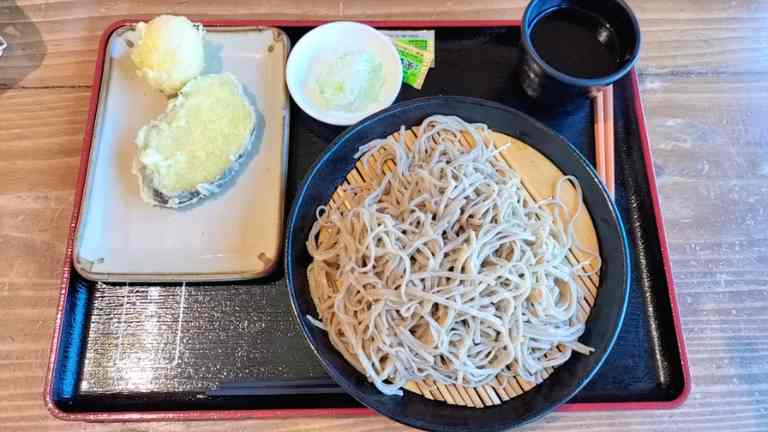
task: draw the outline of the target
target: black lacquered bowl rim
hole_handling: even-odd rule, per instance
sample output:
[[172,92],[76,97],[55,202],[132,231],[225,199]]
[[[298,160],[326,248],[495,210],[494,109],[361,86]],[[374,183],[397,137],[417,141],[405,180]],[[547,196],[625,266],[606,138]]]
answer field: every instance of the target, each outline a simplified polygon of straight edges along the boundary
[[636,42],[630,55],[630,60],[625,63],[621,68],[612,74],[596,78],[581,78],[564,73],[556,69],[550,65],[541,57],[533,46],[531,39],[531,29],[530,25],[534,23],[537,17],[532,16],[536,0],[534,0],[529,3],[524,12],[521,22],[521,38],[524,48],[548,74],[558,80],[567,84],[579,87],[599,87],[609,85],[619,80],[631,70],[638,60],[642,43],[642,36],[638,21],[636,16],[628,5],[622,0],[608,0],[619,4],[631,20],[634,32],[636,36]]
[[[565,138],[534,119],[510,107],[482,99],[453,96],[436,96],[415,99],[400,103],[370,116],[342,132],[325,150],[312,166],[302,182],[290,212],[286,227],[285,267],[287,284],[292,306],[302,332],[328,374],[348,393],[364,405],[399,422],[422,429],[449,431],[496,431],[518,426],[535,420],[558,407],[576,394],[597,372],[615,343],[626,311],[630,280],[630,261],[627,237],[616,206],[589,163]],[[339,149],[363,131],[403,111],[423,110],[423,117],[432,114],[463,114],[444,111],[437,106],[451,105],[459,110],[494,112],[511,120],[507,127],[489,127],[500,132],[523,139],[526,130],[534,130],[552,140],[561,155],[544,154],[559,166],[555,159],[568,160],[578,167],[578,178],[585,192],[584,198],[591,212],[596,206],[604,210],[600,218],[593,213],[604,263],[610,262],[612,267],[602,269],[598,296],[587,323],[587,328],[581,340],[591,337],[593,328],[590,323],[595,315],[608,314],[608,323],[593,333],[605,332],[602,346],[595,346],[596,352],[577,361],[587,363],[588,371],[572,376],[565,371],[570,363],[576,362],[574,357],[554,371],[551,376],[531,390],[497,406],[478,409],[449,405],[406,392],[402,398],[382,395],[336,351],[323,331],[317,328],[305,317],[309,314],[316,317],[317,313],[309,292],[299,292],[299,282],[306,286],[306,274],[296,270],[297,254],[306,253],[305,238],[299,238],[298,225],[314,222],[301,219],[300,211],[310,204],[312,216],[317,205],[326,203],[339,184],[345,179],[349,170],[331,173],[338,181],[323,188],[325,202],[306,203],[309,188],[320,174],[327,170],[326,165]],[[525,406],[535,393],[544,394],[548,386],[563,394],[549,400]],[[518,409],[525,409],[525,415],[515,415],[505,408],[511,404],[522,404]],[[606,283],[618,291],[600,296]],[[452,422],[435,420],[436,413],[452,417]],[[606,295],[614,299],[614,304],[603,304]],[[473,420],[457,421],[464,413]],[[356,160],[348,154],[350,170]],[[613,251],[604,249],[604,243],[612,244]],[[553,386],[564,380],[565,384],[559,388]],[[527,143],[541,152],[535,143]],[[398,125],[382,137],[397,130]],[[354,147],[367,143],[367,139]]]

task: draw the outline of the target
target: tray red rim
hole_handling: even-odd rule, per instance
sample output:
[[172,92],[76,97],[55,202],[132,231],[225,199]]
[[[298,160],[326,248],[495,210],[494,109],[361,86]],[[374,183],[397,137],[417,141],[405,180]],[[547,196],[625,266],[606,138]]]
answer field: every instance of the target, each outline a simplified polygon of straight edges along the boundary
[[[119,27],[137,22],[141,18],[131,18],[116,20],[104,30],[100,38],[89,104],[89,112],[81,148],[80,165],[75,187],[74,203],[62,272],[56,322],[54,326],[43,396],[46,408],[53,417],[68,421],[110,422],[115,421],[204,420],[226,420],[258,418],[330,416],[371,416],[377,414],[366,407],[352,408],[303,408],[281,409],[158,411],[79,412],[73,413],[62,411],[54,402],[52,396],[53,374],[58,352],[62,320],[70,278],[74,236],[79,216],[90,152],[107,43],[111,34]],[[672,275],[665,229],[660,207],[655,175],[636,69],[630,71],[634,100],[634,106],[646,169],[654,209],[673,319],[683,373],[683,389],[674,399],[667,401],[612,402],[568,403],[557,409],[562,412],[673,409],[682,405],[687,399],[691,390],[691,377],[677,299]],[[378,27],[418,28],[520,26],[520,20],[462,20],[440,21],[418,20],[362,20],[362,22]],[[304,27],[321,25],[331,20],[302,20],[213,19],[200,21],[205,25],[216,26],[247,26]]]

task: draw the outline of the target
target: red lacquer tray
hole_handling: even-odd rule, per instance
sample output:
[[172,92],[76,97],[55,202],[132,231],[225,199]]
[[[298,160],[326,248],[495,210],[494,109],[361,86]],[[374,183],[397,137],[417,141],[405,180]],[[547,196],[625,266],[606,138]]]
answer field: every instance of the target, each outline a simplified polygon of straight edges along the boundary
[[[49,411],[60,419],[94,421],[225,419],[289,416],[368,415],[373,413],[342,393],[222,397],[209,393],[221,383],[327,377],[295,323],[281,269],[264,278],[235,283],[96,284],[80,276],[72,267],[72,246],[87,172],[94,126],[101,93],[106,44],[115,30],[135,21],[127,20],[114,23],[102,35],[93,83],[89,119],[86,125],[74,208],[63,271],[59,305],[44,396]],[[561,411],[675,408],[684,402],[690,390],[690,377],[680,323],[637,78],[635,71],[615,84],[615,110],[617,202],[628,235],[632,258],[633,277],[624,325],[610,356],[590,383]],[[404,85],[398,100],[440,94],[480,97],[513,106],[533,116],[561,133],[589,159],[593,159],[592,111],[589,102],[569,110],[539,110],[520,94],[515,79],[520,28],[518,21],[378,21],[369,23],[380,28],[436,29],[436,67],[430,71],[421,92]],[[287,207],[310,164],[343,128],[320,124],[292,106],[286,195]],[[203,22],[207,26],[279,26],[293,42],[322,21],[218,20]]]

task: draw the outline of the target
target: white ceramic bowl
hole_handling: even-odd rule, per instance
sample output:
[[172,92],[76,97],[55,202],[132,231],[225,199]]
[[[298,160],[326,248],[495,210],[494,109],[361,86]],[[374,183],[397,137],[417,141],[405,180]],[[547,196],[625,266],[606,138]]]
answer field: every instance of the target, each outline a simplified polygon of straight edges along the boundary
[[[314,118],[325,123],[344,126],[353,124],[366,117],[391,105],[399,93],[402,82],[402,67],[399,56],[390,38],[371,27],[357,22],[332,22],[315,28],[302,37],[292,50],[287,62],[286,73],[287,86],[293,99],[301,109]],[[377,99],[359,111],[349,112],[328,109],[318,105],[308,93],[308,81],[312,76],[312,72],[322,60],[336,53],[359,50],[370,52],[382,64],[384,80],[385,80]]]

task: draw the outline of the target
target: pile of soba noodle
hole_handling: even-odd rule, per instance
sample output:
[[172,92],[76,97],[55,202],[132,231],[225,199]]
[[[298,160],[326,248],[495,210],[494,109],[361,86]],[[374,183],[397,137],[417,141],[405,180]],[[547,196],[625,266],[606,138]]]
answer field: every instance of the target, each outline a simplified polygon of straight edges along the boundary
[[[592,350],[577,341],[585,326],[576,319],[583,292],[575,277],[586,274],[586,261],[572,266],[566,257],[574,246],[573,219],[559,198],[564,182],[574,183],[581,204],[581,189],[573,177],[565,177],[557,184],[555,196],[534,204],[527,197],[519,176],[500,159],[489,129],[483,124],[469,124],[456,117],[434,115],[423,121],[418,138],[410,147],[404,140],[404,128],[397,138],[378,139],[360,148],[358,154],[365,166],[362,184],[342,186],[345,204],[320,207],[306,246],[314,259],[308,270],[310,289],[321,320],[309,317],[312,322],[326,330],[335,348],[385,394],[402,394],[401,387],[411,380],[431,379],[442,384],[481,386],[497,378],[502,382],[517,376],[533,382],[544,368],[562,365],[574,351],[587,354]],[[462,134],[469,138],[462,141],[478,143],[471,149],[461,143]]]

